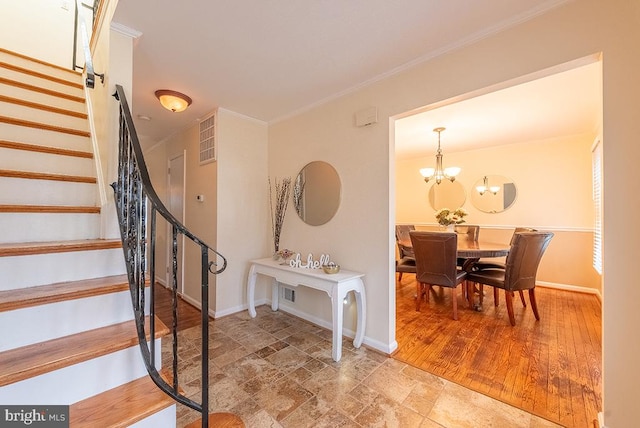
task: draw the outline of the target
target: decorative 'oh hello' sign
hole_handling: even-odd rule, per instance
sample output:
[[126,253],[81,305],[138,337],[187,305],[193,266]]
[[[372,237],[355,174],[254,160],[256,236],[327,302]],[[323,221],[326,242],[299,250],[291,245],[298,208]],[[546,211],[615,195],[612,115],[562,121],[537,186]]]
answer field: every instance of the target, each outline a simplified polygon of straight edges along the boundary
[[306,264],[301,262],[301,256],[298,252],[293,259],[289,263],[290,267],[301,268],[318,269],[325,265],[329,263],[330,259],[329,254],[322,254],[319,260],[313,260],[313,257],[311,253],[307,256]]

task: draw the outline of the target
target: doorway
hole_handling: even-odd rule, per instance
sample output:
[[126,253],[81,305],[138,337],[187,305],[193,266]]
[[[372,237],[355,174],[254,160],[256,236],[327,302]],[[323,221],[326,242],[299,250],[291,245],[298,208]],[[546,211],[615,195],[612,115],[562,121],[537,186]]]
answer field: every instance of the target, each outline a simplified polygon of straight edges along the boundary
[[[566,426],[588,426],[601,408],[602,333],[601,302],[596,294],[602,278],[592,270],[591,235],[593,229],[590,149],[598,128],[597,119],[602,115],[602,100],[598,90],[602,79],[600,62],[582,59],[534,79],[528,75],[525,82],[505,82],[499,90],[425,107],[419,112],[409,112],[398,119],[406,121],[405,127],[395,121],[396,223],[428,228],[435,225],[435,207],[429,205],[427,193],[432,184],[415,178],[420,168],[435,165],[435,145],[429,135],[434,128],[446,125],[448,134],[443,146],[444,166],[459,166],[464,169],[456,181],[464,186],[467,196],[477,192],[477,182],[486,174],[508,175],[518,188],[518,204],[503,212],[483,211],[470,197],[461,205],[470,211],[470,222],[481,226],[481,238],[491,242],[508,241],[515,226],[524,225],[553,230],[557,237],[547,257],[562,266],[572,265],[580,277],[559,276],[552,264],[540,266],[538,282],[547,283],[537,291],[539,305],[545,309],[540,322],[534,320],[530,308],[518,307],[517,327],[505,326],[504,300],[498,307],[488,292],[483,312],[465,311],[459,321],[451,320],[450,308],[452,296],[449,289],[432,293],[431,306],[415,311],[415,280],[407,276],[396,282],[396,338],[398,345],[395,358]],[[557,213],[565,211],[565,206],[579,207],[584,216],[568,219],[545,217],[542,207],[553,206]],[[566,169],[569,157],[572,180],[559,185],[555,178]],[[584,124],[583,128],[553,127],[554,117],[563,121],[560,125]],[[521,119],[534,120],[546,125],[535,129]],[[544,165],[544,175],[533,168],[524,165]],[[553,117],[543,118],[551,111],[550,105],[558,108]],[[543,91],[546,84],[555,86],[556,91]],[[563,90],[569,91],[558,101],[548,94],[561,96]],[[529,100],[545,103],[542,108],[533,103],[524,105]],[[589,122],[579,122],[579,115],[589,118]],[[483,131],[476,123],[491,125]],[[581,82],[582,88],[569,90]],[[495,118],[502,118],[497,128]],[[414,145],[408,138],[416,136]],[[517,114],[519,106],[526,108]]]

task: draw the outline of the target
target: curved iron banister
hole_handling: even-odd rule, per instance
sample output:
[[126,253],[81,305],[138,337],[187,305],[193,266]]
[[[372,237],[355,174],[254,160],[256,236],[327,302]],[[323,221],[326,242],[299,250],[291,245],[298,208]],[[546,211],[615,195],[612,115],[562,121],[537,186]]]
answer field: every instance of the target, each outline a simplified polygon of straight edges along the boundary
[[[147,370],[156,385],[177,401],[202,413],[202,427],[208,427],[209,402],[208,391],[208,273],[218,274],[224,271],[228,261],[212,247],[193,234],[178,220],[169,211],[159,198],[151,183],[126,97],[122,86],[116,84],[116,92],[114,96],[120,103],[118,179],[112,186],[114,190],[119,223],[138,335],[138,340]],[[178,374],[177,297],[177,260],[179,235],[183,235],[199,246],[201,250],[201,264],[202,286],[201,290],[202,338],[201,360],[202,370],[202,398],[199,404],[181,393]],[[155,330],[155,309],[154,304],[156,224],[157,213],[161,215],[171,226],[172,234],[172,324],[171,329],[173,342],[171,379],[165,380],[156,367]],[[151,282],[149,304],[149,333],[145,329],[146,307],[146,282]],[[216,260],[208,261],[210,252],[223,261],[220,267]],[[150,216],[150,224],[147,230],[147,216]]]

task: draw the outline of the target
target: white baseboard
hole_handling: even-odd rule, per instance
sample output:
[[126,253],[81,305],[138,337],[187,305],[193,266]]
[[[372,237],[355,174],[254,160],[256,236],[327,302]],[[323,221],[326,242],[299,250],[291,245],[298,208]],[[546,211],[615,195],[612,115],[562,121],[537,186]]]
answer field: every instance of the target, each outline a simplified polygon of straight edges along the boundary
[[606,427],[604,423],[604,417],[603,412],[598,412],[597,416],[599,428],[606,428]]
[[[279,305],[279,310],[289,313],[295,316],[332,331],[332,323],[328,321],[310,315],[280,302]],[[397,342],[395,341],[390,344],[383,343],[365,336],[363,340],[363,344],[369,347],[385,354],[391,354],[398,346]],[[343,328],[342,335],[351,338],[355,338],[355,331],[347,328]]]
[[565,284],[556,283],[541,281],[536,281],[536,286],[556,289],[589,294],[594,294],[602,303],[602,296],[600,290],[595,289],[587,287]]

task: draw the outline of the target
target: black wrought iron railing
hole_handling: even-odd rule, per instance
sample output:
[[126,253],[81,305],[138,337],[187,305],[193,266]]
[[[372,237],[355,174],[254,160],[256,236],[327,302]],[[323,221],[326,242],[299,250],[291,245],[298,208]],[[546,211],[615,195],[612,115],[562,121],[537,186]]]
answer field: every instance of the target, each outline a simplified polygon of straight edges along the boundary
[[[147,370],[156,385],[177,401],[202,413],[202,427],[207,427],[209,411],[208,368],[208,327],[209,273],[219,274],[227,267],[227,261],[223,256],[189,231],[183,224],[174,217],[160,200],[151,183],[123,88],[117,84],[115,96],[120,102],[118,179],[113,185],[123,246],[136,322],[139,343]],[[178,242],[182,235],[200,247],[201,259],[201,324],[202,346],[201,350],[202,384],[202,395],[199,403],[183,395],[180,388],[178,372],[177,291]],[[155,344],[155,298],[154,287],[156,276],[155,256],[157,219],[158,214],[167,221],[172,231],[171,260],[172,323],[170,327],[173,344],[171,375],[167,381],[161,376],[156,365],[157,350]],[[145,301],[147,280],[151,283],[149,290],[149,302]],[[148,318],[148,332],[144,321]],[[214,256],[214,260],[209,260],[210,253]],[[146,303],[150,303],[147,315]]]

